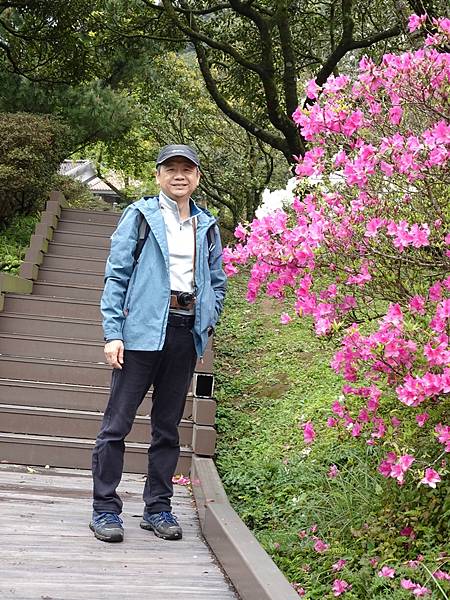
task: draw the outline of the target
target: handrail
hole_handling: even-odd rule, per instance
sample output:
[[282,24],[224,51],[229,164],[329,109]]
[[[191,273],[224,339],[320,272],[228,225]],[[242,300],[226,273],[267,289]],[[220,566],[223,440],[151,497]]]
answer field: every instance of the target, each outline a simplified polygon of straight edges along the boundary
[[62,192],[58,191],[52,191],[46,204],[46,208],[41,214],[41,219],[36,225],[34,233],[31,237],[29,246],[26,253],[25,258],[20,267],[20,277],[34,281],[38,278],[39,267],[42,263],[44,254],[48,248],[48,243],[53,238],[53,234],[58,222],[61,212],[61,208],[66,205],[66,200]]
[[21,264],[18,276],[7,273],[0,272],[0,311],[3,311],[4,301],[4,293],[8,292],[13,293],[32,294],[33,282],[37,279],[38,275],[39,266],[42,262],[44,252],[46,252],[48,247],[48,241],[52,239],[61,211],[61,207],[65,205],[66,201],[62,192],[56,191],[52,191],[46,205],[45,209],[41,214],[41,220],[36,224],[34,233],[31,237],[30,244],[25,255],[25,259]]
[[211,548],[242,600],[298,600],[298,595],[291,585],[240,518],[230,504],[212,459],[192,456],[191,483],[203,534]]
[[28,279],[15,275],[10,274],[5,272],[0,272],[0,311],[2,311],[4,303],[4,293],[7,292],[17,293],[28,294],[32,292],[33,282]]

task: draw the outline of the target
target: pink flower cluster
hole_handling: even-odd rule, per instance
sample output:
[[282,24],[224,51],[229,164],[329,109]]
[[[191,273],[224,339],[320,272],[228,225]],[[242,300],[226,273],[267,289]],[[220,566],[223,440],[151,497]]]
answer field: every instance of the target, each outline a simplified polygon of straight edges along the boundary
[[406,579],[402,579],[400,583],[402,588],[406,590],[410,590],[415,597],[423,597],[427,596],[431,594],[431,590],[419,584],[415,583],[412,580],[404,578]]
[[346,581],[341,579],[335,579],[332,586],[333,595],[336,597],[340,596],[351,589],[352,587],[353,586]]
[[[433,22],[434,32],[417,51],[385,55],[380,65],[365,57],[360,61],[358,78],[330,77],[321,89],[313,81],[307,85],[307,97],[317,100],[312,107],[297,109],[292,117],[311,146],[295,167],[299,178],[298,194],[289,210],[278,210],[235,230],[239,243],[223,251],[227,274],[237,273],[241,264],[253,263],[246,298],[253,303],[261,291],[280,300],[293,293],[292,313],[312,318],[317,336],[341,335],[341,345],[331,365],[345,380],[343,400],[335,403],[327,425],[344,428],[350,435],[370,445],[395,443],[396,452],[389,453],[379,466],[379,472],[402,485],[409,470],[421,484],[435,488],[447,471],[438,472],[414,451],[410,440],[401,451],[402,432],[416,426],[429,440],[426,461],[450,450],[450,427],[444,421],[450,395],[450,227],[446,189],[450,183],[450,126],[444,115],[450,81],[450,54],[442,48],[450,39],[450,19],[439,19]],[[304,442],[311,445],[316,435],[312,421],[303,426]],[[412,15],[409,21],[411,31],[428,23],[426,16]],[[288,326],[293,316],[285,311],[280,321]],[[362,327],[360,323],[371,323],[371,328]]]

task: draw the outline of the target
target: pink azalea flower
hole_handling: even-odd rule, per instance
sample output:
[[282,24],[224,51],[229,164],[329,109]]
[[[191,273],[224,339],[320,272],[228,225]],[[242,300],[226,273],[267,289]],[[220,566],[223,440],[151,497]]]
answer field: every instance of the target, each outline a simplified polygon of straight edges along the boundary
[[336,572],[342,570],[346,564],[348,562],[344,559],[339,559],[337,562],[332,565],[332,570]]
[[411,299],[409,303],[409,309],[413,314],[417,314],[424,315],[425,313],[425,298],[422,297],[424,296],[417,295],[412,298]]
[[429,288],[429,293],[428,291],[429,299],[432,301],[439,302],[442,298],[442,286],[440,282],[438,281]]
[[398,428],[401,424],[401,420],[400,420],[395,416],[391,418],[391,422],[394,428]]
[[332,586],[333,594],[336,598],[337,597],[345,593],[350,590],[352,586],[347,582],[345,580],[337,579],[335,579]]
[[390,578],[394,578],[395,576],[395,569],[387,566],[385,566],[379,571],[378,572],[378,576],[381,577]]
[[293,319],[286,313],[282,313],[280,319],[281,324],[285,325],[289,323]]
[[175,484],[185,486],[190,485],[191,481],[190,481],[189,477],[188,477],[181,475],[176,475],[172,478],[172,482]]
[[417,415],[416,416],[416,421],[419,427],[423,427],[428,419],[429,419],[429,414],[427,413],[422,413]]
[[338,468],[335,464],[332,464],[330,467],[328,472],[327,475],[330,478],[336,478],[339,474],[340,472]]
[[450,574],[439,569],[440,570],[435,571],[433,574],[434,577],[439,580],[443,580],[450,581]]
[[401,107],[398,105],[393,107],[392,107],[389,112],[389,118],[392,124],[394,125],[398,125],[401,121],[403,115],[403,111]]
[[307,98],[312,99],[317,99],[320,88],[317,84],[314,78],[307,82],[309,83],[307,85],[306,92]]
[[400,536],[407,537],[412,538],[410,539],[415,539],[416,536],[412,527],[408,526],[406,527],[404,527],[400,532]]
[[293,583],[292,585],[293,587],[300,597],[301,597],[305,596],[306,592],[304,588],[298,583]]
[[303,425],[303,431],[304,443],[309,444],[313,443],[316,435],[314,429],[313,425],[311,421],[309,421]]
[[323,540],[319,539],[317,539],[314,545],[314,550],[319,553],[323,553],[327,551],[329,548],[329,544],[325,543]]
[[245,240],[248,234],[246,229],[241,225],[243,224],[238,224],[234,232],[234,236],[238,239]]
[[226,275],[230,277],[237,274],[239,272],[237,267],[236,266],[229,263],[225,263],[224,266],[224,271],[226,274]]
[[394,167],[392,164],[388,163],[385,161],[381,161],[380,164],[380,168],[384,175],[388,176],[386,177],[390,177],[393,175],[394,171]]
[[412,580],[408,579],[404,578],[406,579],[402,579],[400,583],[402,588],[408,590],[413,590],[415,589],[417,584],[415,584]]
[[432,488],[436,488],[436,484],[440,482],[441,478],[438,472],[433,469],[429,468],[425,469],[425,474],[424,478],[419,482],[422,484],[427,485]]
[[342,418],[345,414],[345,408],[339,401],[335,401],[332,406],[332,411],[338,416]]
[[431,590],[430,590],[424,586],[416,585],[416,586],[412,592],[414,596],[418,597],[422,597],[427,596],[431,594]]
[[415,31],[422,26],[423,22],[424,24],[428,16],[426,14],[418,16],[419,15],[413,14],[409,16],[408,23],[408,27],[410,32],[414,32]]
[[440,443],[445,445],[445,450],[446,452],[450,452],[450,426],[445,426],[440,423],[436,425],[435,430],[436,434],[438,434],[438,440]]

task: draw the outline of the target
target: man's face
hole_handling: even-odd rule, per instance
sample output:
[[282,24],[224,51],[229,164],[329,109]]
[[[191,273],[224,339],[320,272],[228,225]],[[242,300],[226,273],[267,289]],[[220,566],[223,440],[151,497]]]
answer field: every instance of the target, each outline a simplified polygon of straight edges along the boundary
[[163,193],[176,202],[182,202],[188,200],[199,184],[200,177],[200,173],[195,164],[183,157],[174,157],[167,160],[159,166],[156,176],[156,180]]

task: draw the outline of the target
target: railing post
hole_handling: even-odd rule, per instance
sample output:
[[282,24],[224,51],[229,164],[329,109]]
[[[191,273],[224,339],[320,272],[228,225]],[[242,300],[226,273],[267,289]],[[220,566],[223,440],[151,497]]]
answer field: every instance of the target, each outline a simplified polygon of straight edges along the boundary
[[212,457],[215,453],[216,442],[217,434],[215,428],[216,403],[213,397],[214,388],[213,363],[212,336],[208,343],[203,360],[203,363],[199,364],[193,378],[193,406],[192,413],[193,425],[192,448],[195,455],[200,456]]

